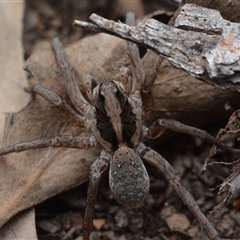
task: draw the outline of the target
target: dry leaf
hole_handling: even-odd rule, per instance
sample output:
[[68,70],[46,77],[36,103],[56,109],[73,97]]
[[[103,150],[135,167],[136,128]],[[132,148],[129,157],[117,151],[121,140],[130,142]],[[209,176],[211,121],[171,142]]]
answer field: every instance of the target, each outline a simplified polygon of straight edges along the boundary
[[0,84],[0,146],[2,146],[4,119],[7,112],[13,112],[19,110],[26,105],[29,100],[29,95],[22,90],[28,85],[26,75],[22,69],[24,64],[24,60],[23,47],[21,43],[22,39],[22,21],[24,10],[24,2],[11,3],[5,2],[0,2],[0,68],[1,75]]
[[[6,112],[19,110],[29,102],[29,94],[23,91],[23,88],[28,85],[26,76],[22,69],[23,67],[24,61],[22,41],[22,31],[23,25],[22,21],[25,8],[24,1],[12,3],[6,2],[0,2],[0,33],[1,31],[0,40],[0,73],[1,71],[0,90],[0,146],[2,146],[4,121]],[[0,240],[17,239],[37,239],[35,225],[35,210],[32,208],[20,214],[15,218],[8,222],[0,231]]]
[[33,207],[32,209],[26,210],[20,213],[12,219],[6,224],[2,227],[1,228],[0,235],[0,239],[3,240],[21,240],[25,239],[38,240],[37,236],[35,222],[35,211]]

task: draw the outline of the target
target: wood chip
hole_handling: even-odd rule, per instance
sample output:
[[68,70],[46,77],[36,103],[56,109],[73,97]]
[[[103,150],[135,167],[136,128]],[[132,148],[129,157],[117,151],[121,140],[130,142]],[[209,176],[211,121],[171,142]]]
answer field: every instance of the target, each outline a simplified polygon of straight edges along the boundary
[[93,225],[96,230],[101,230],[106,223],[106,219],[93,219]]
[[167,218],[165,219],[167,224],[172,231],[183,231],[189,228],[190,226],[190,222],[188,218],[183,214],[179,213],[175,213],[173,214]]

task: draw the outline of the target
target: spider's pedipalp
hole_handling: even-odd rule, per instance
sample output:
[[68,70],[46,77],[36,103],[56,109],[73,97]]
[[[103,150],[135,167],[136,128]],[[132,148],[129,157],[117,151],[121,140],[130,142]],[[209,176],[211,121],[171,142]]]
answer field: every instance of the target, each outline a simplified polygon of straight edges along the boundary
[[99,84],[97,80],[94,76],[90,75],[87,75],[84,80],[85,92],[89,101],[90,101],[91,105],[94,105],[93,96],[93,89]]

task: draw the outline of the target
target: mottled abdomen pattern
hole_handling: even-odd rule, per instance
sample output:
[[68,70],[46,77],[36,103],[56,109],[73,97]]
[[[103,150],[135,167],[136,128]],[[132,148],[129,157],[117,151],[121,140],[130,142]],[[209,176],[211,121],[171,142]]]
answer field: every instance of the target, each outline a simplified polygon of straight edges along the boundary
[[142,204],[149,191],[149,179],[148,174],[144,165],[138,154],[132,149],[125,146],[121,147],[114,153],[112,161],[110,165],[109,180],[110,188],[115,198],[128,209],[135,209],[141,207]]

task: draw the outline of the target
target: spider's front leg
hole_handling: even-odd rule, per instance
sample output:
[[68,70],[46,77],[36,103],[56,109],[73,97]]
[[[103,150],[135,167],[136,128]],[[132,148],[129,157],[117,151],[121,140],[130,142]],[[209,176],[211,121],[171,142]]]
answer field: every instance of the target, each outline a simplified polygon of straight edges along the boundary
[[[36,93],[40,95],[57,108],[70,123],[77,127],[82,128],[88,128],[89,122],[86,116],[92,109],[92,107],[86,100],[83,96],[77,85],[75,77],[74,71],[71,65],[67,60],[67,57],[63,47],[59,39],[55,37],[52,42],[53,48],[55,52],[57,61],[65,80],[65,85],[67,89],[68,94],[72,102],[78,110],[80,114],[84,115],[84,117],[75,112],[69,104],[54,92],[38,84],[34,85],[32,89]],[[92,82],[91,86],[94,84]]]
[[70,63],[68,61],[67,56],[65,52],[61,42],[60,42],[59,38],[55,37],[54,39],[53,37],[52,43],[56,56],[58,64],[60,68],[65,81],[65,85],[69,96],[73,104],[79,112],[81,114],[85,116],[85,118],[92,109],[92,107],[84,97],[81,92],[77,84],[77,82],[75,76],[74,69]]
[[211,223],[201,211],[199,207],[196,203],[194,199],[191,195],[182,184],[181,180],[177,174],[167,160],[166,160],[160,155],[156,152],[150,148],[145,146],[144,144],[139,144],[138,149],[138,151],[143,159],[147,161],[154,166],[161,170],[161,171],[165,176],[166,178],[173,188],[178,194],[184,203],[194,215],[199,222],[204,231],[209,238],[215,240],[219,240],[220,238],[217,232]]
[[[143,111],[147,117],[148,114],[151,110],[153,105],[152,88],[157,77],[160,66],[163,58],[160,56],[156,56],[155,60],[152,66],[147,70],[147,75],[144,74],[142,61],[140,57],[139,50],[136,44],[129,42],[128,43],[129,55],[131,67],[131,69],[129,72],[125,70],[127,69],[122,69],[122,72],[123,78],[127,79],[127,75],[132,75],[132,92],[131,92],[135,97],[139,98],[139,94],[141,94],[141,98],[143,105]],[[133,12],[128,12],[126,18],[126,24],[133,26],[135,25],[135,16]],[[129,86],[127,86],[126,89],[129,89]],[[129,78],[128,82],[130,82]],[[127,82],[126,80],[124,81]]]
[[102,151],[99,158],[94,161],[90,169],[89,184],[87,196],[87,200],[84,217],[83,228],[83,240],[89,240],[89,236],[91,232],[93,225],[93,214],[94,210],[95,200],[98,190],[99,183],[101,179],[101,175],[107,168],[112,157],[112,155],[106,150],[102,150]]

